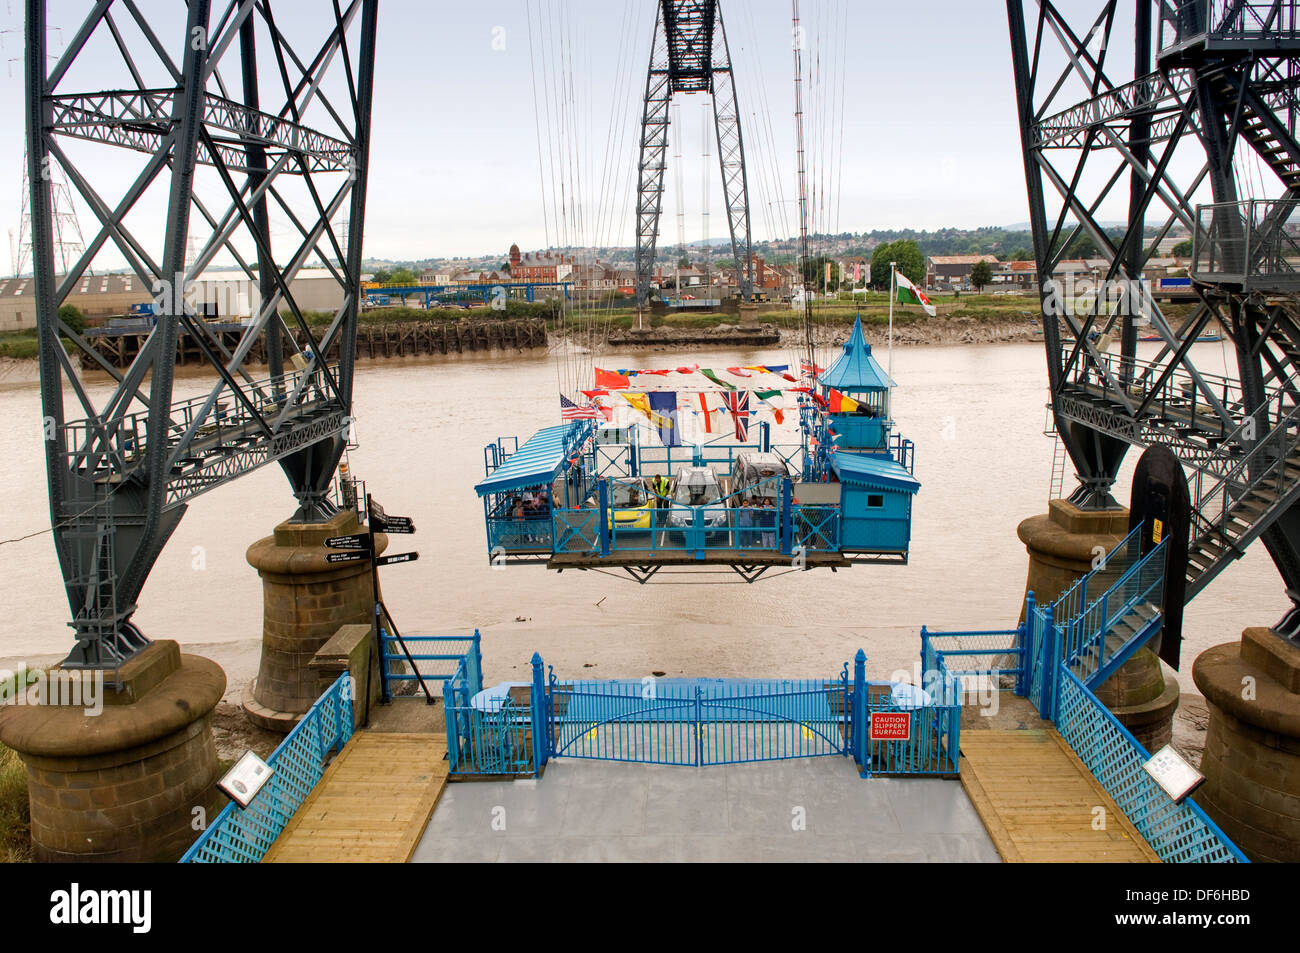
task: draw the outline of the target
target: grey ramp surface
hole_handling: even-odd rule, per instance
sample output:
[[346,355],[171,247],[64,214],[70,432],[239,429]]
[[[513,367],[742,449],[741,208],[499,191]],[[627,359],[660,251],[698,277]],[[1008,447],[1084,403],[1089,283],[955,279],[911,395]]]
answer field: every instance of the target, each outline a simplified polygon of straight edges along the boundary
[[833,861],[900,862],[998,862],[998,853],[958,781],[860,778],[852,764],[840,756],[796,760],[697,768],[560,759],[550,762],[544,778],[509,782],[449,783],[413,857],[413,862],[601,861],[606,862],[810,862]]

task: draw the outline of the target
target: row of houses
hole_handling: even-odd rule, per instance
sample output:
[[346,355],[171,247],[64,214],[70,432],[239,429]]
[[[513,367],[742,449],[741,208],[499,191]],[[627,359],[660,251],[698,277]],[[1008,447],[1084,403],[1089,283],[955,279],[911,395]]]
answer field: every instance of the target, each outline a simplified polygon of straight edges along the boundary
[[[522,253],[517,244],[510,247],[508,263],[502,269],[426,269],[418,276],[421,284],[435,286],[454,286],[511,283],[552,284],[570,282],[579,291],[599,294],[617,292],[631,295],[635,292],[636,273],[633,268],[599,260],[581,261],[576,256],[549,252]],[[706,268],[695,264],[680,268],[657,268],[652,278],[652,287],[668,292],[712,289],[711,294],[727,294],[738,286],[735,268]],[[798,270],[792,265],[770,265],[760,255],[753,255],[754,287],[773,297],[790,294],[797,283]]]
[[[1002,261],[991,255],[965,255],[961,256],[931,256],[926,259],[926,284],[929,289],[937,291],[974,291],[970,277],[976,264],[983,262],[989,264],[991,275],[990,287],[994,289],[1037,291],[1037,267],[1034,261]],[[1101,279],[1109,272],[1109,262],[1104,259],[1075,259],[1060,262],[1055,271],[1056,278],[1063,279],[1067,276],[1078,278]],[[1162,278],[1186,274],[1191,259],[1170,257],[1159,257],[1148,260],[1143,270],[1143,278],[1154,283]]]

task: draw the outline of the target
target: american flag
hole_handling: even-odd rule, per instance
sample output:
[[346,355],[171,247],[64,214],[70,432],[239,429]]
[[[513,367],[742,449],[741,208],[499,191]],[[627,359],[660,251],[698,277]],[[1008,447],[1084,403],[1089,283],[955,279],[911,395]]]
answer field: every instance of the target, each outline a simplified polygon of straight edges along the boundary
[[597,410],[593,407],[580,407],[561,394],[560,398],[561,418],[565,421],[570,421],[584,419],[597,419]]

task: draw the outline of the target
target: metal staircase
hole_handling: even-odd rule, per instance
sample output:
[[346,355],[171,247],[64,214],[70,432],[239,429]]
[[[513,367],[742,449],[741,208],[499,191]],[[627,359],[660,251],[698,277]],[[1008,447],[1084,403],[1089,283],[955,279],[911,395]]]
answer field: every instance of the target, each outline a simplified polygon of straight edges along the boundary
[[1227,565],[1244,554],[1246,547],[1270,527],[1300,498],[1300,406],[1295,406],[1247,451],[1245,436],[1250,429],[1258,427],[1258,416],[1247,417],[1239,429],[1225,440],[1215,461],[1223,466],[1199,471],[1192,482],[1192,538],[1189,544],[1187,601],[1203,590]]
[[1060,641],[1060,654],[1077,677],[1092,691],[1101,685],[1140,649],[1162,630],[1164,622],[1164,589],[1168,544],[1162,541],[1145,554],[1141,552],[1142,528],[1137,528],[1101,560],[1096,568],[1081,578],[1050,606],[1050,615]]

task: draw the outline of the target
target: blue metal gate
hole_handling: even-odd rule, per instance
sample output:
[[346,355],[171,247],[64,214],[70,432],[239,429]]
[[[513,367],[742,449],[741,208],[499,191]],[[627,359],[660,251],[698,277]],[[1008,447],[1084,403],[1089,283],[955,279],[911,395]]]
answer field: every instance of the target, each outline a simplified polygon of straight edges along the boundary
[[561,682],[552,675],[547,700],[554,756],[676,765],[711,765],[847,754],[850,736],[848,671],[835,680],[661,679]]

